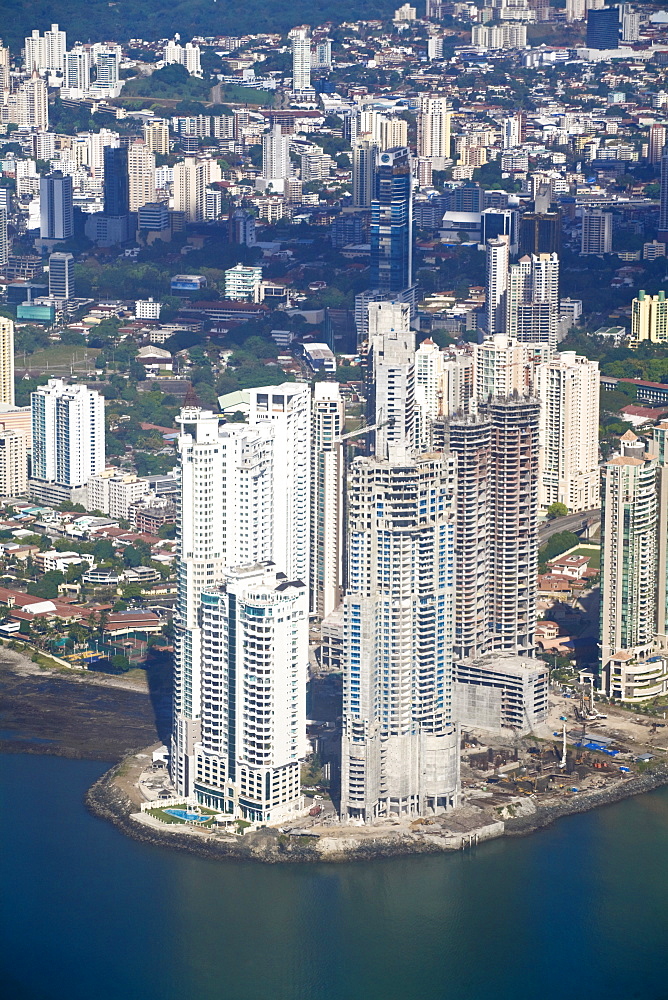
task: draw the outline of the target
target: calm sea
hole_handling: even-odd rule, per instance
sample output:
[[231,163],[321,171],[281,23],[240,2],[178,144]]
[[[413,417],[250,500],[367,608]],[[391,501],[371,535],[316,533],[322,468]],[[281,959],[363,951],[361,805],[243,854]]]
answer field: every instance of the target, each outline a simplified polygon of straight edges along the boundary
[[668,790],[663,790],[588,814],[559,821],[553,828],[523,839],[496,841],[471,854],[336,866],[267,866],[207,861],[134,842],[84,811],[83,793],[104,768],[100,763],[24,755],[0,757],[1,855],[0,997],[10,1000],[440,1000],[668,1000]]

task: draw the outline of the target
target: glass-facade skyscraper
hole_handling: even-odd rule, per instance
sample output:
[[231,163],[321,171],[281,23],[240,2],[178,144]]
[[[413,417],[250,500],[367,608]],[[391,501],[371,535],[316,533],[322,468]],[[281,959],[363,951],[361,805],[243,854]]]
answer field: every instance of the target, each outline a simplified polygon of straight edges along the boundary
[[382,292],[401,292],[412,284],[412,179],[410,153],[407,147],[395,147],[381,153],[377,160],[375,197],[371,204],[371,287]]

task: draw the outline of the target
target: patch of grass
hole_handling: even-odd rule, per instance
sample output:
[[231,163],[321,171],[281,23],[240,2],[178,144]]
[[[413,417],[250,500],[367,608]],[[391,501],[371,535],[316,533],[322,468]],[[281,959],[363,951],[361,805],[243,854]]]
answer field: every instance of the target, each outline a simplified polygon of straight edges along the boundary
[[[67,374],[72,369],[86,372],[95,368],[95,359],[101,350],[79,345],[72,345],[58,344],[53,346],[36,351],[31,355],[26,355],[25,366],[33,371],[39,369],[46,373],[61,374]],[[17,368],[23,368],[23,357],[19,352],[16,356],[15,363]]]

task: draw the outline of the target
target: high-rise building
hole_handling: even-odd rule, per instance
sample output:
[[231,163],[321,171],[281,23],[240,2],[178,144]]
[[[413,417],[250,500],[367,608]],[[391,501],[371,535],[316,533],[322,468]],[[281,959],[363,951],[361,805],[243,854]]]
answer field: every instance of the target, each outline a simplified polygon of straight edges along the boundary
[[90,50],[78,44],[72,50],[65,53],[64,60],[64,72],[63,87],[69,91],[73,91],[82,96],[90,89],[91,69]]
[[129,212],[135,212],[145,204],[155,202],[156,198],[155,175],[155,155],[144,142],[138,140],[129,144],[127,148]]
[[501,236],[488,241],[486,248],[486,324],[488,337],[506,333],[507,298],[510,244],[509,236]]
[[405,147],[388,149],[378,157],[376,193],[371,205],[370,250],[370,287],[385,292],[400,292],[412,285],[412,176],[409,150]]
[[66,33],[60,30],[58,24],[51,24],[51,30],[46,31],[41,37],[38,30],[33,30],[31,36],[26,37],[24,50],[26,71],[30,73],[35,70],[39,73],[62,72],[65,53],[67,48]]
[[14,325],[12,320],[4,316],[0,316],[0,404],[14,406],[15,398],[14,375]]
[[496,397],[506,398],[515,394],[527,395],[531,385],[532,352],[524,345],[504,334],[499,334],[487,338],[480,344],[474,345],[473,350],[474,379],[472,409],[477,412],[481,405]]
[[310,553],[311,566],[310,573],[311,612],[322,620],[341,604],[343,564],[343,480],[344,462],[343,447],[340,439],[343,432],[345,409],[338,382],[315,382],[312,406]]
[[168,156],[170,149],[169,128],[167,122],[161,119],[155,119],[144,124],[143,129],[144,140],[148,149],[155,153]]
[[92,47],[92,65],[95,71],[95,81],[91,89],[95,91],[103,91],[116,92],[119,85],[120,75],[120,64],[122,56],[122,51],[120,45],[104,44],[97,44]]
[[585,19],[586,9],[586,0],[567,0],[566,5],[566,21],[571,22]]
[[70,239],[73,235],[73,184],[72,177],[64,174],[58,170],[40,177],[40,235],[42,239],[57,240],[63,240]]
[[587,25],[586,44],[587,48],[606,50],[619,48],[620,30],[619,6],[609,6],[595,10],[590,9],[587,13]]
[[262,268],[258,266],[245,266],[240,263],[225,271],[225,298],[231,300],[259,302],[261,298]]
[[0,274],[4,274],[5,270],[9,261],[9,243],[7,227],[7,209],[4,207],[0,207]]
[[114,217],[128,216],[129,211],[128,146],[105,146],[103,151],[104,173],[104,215]]
[[538,533],[538,480],[540,403],[532,398],[511,397],[491,400],[485,411],[491,425],[490,462],[489,540],[490,580],[489,618],[490,624],[489,651],[533,656],[535,645]]
[[308,25],[292,28],[288,35],[292,45],[293,75],[292,89],[295,94],[308,94],[312,92],[311,79],[311,43]]
[[303,810],[300,781],[300,761],[306,756],[306,689],[308,662],[308,589],[302,580],[291,581],[275,566],[269,563],[227,570],[221,587],[206,587],[201,596],[202,661],[201,736],[194,746],[195,766],[194,791],[197,801],[233,817],[260,823],[277,823]]
[[4,104],[4,92],[9,90],[10,86],[10,49],[0,42],[0,92],[3,96],[2,100]]
[[206,190],[208,185],[221,179],[220,168],[216,161],[209,159],[200,159],[193,157],[185,157],[184,161],[179,161],[174,167],[174,207],[175,211],[183,212],[187,221],[202,221],[206,216]]
[[45,81],[34,72],[30,79],[22,81],[14,92],[5,92],[6,100],[3,112],[3,116],[8,124],[16,124],[18,128],[28,130],[47,129],[49,124],[48,107],[48,89]]
[[368,423],[377,427],[374,436],[374,452],[377,458],[387,458],[391,447],[407,443],[407,447],[413,447],[415,436],[415,333],[410,328],[410,304],[398,301],[379,301],[368,303],[369,316],[367,386]]
[[636,347],[644,341],[663,344],[668,343],[668,302],[664,290],[660,290],[656,296],[647,295],[644,290],[640,290],[637,297],[632,300],[631,329],[631,346]]
[[486,244],[491,240],[506,236],[509,241],[509,252],[511,256],[517,254],[518,246],[519,218],[517,209],[488,207],[481,214],[481,244]]
[[658,231],[658,239],[665,242],[668,242],[668,147],[665,147],[661,159],[660,192],[660,201]]
[[521,255],[559,253],[561,246],[561,213],[557,212],[531,213],[526,213],[520,218],[519,251]]
[[[648,680],[646,662],[652,658],[656,633],[658,529],[657,459],[646,452],[645,443],[628,430],[620,441],[620,453],[606,462],[602,471],[601,664],[604,689],[608,696],[625,700],[651,697],[654,693],[642,679]],[[649,665],[650,676],[654,668]]]
[[28,489],[27,466],[27,448],[26,435],[20,431],[0,428],[0,497],[16,497],[25,495]]
[[657,164],[661,162],[664,148],[666,144],[666,126],[658,123],[654,123],[649,127],[648,142],[648,159],[650,163]]
[[454,462],[448,454],[411,455],[405,450],[389,459],[359,458],[352,463],[348,485],[347,591],[344,600],[344,677],[341,782],[341,816],[349,820],[368,822],[382,816],[415,816],[442,812],[457,803],[459,788],[457,733],[451,712],[454,514]]
[[376,167],[379,149],[379,144],[368,134],[361,134],[353,144],[352,149],[353,172],[352,179],[352,199],[354,207],[369,208],[375,195]]
[[450,141],[451,106],[445,96],[426,96],[421,98],[418,120],[417,149],[418,157],[428,159],[431,163],[433,169],[443,170],[451,158]]
[[174,40],[167,43],[164,48],[163,53],[163,60],[165,65],[176,63],[183,66],[191,75],[202,76],[201,63],[201,52],[198,45],[194,45],[189,41],[184,47]]
[[425,338],[415,352],[415,436],[419,450],[429,451],[432,437],[431,428],[434,420],[443,414],[443,388],[446,354],[429,338]]
[[[262,179],[268,183],[274,181],[282,181],[293,173],[289,152],[290,136],[283,134],[281,124],[275,123],[269,132],[265,133],[262,138]],[[274,189],[278,190],[278,186],[274,185]]]
[[619,13],[620,33],[620,37],[623,42],[638,42],[640,35],[640,15],[630,3],[621,3],[618,7]]
[[588,209],[583,209],[582,222],[582,230],[581,255],[602,255],[612,252],[612,214],[601,209]]
[[68,300],[74,297],[74,256],[70,253],[54,253],[49,256],[49,296],[61,300]]
[[508,279],[506,330],[509,336],[515,338],[521,343],[546,346],[553,350],[557,345],[559,309],[559,259],[557,254],[531,254],[523,257],[509,268]]
[[104,396],[82,384],[68,384],[60,379],[50,379],[45,386],[41,386],[31,394],[32,426],[32,475],[34,479],[70,487],[84,486],[90,478],[100,473],[105,467],[105,429]]
[[536,366],[535,381],[535,392],[541,403],[540,425],[539,490],[539,504],[544,510],[554,503],[564,503],[572,513],[598,507],[599,498],[598,440],[600,375],[597,362],[578,355],[574,352],[563,352]]

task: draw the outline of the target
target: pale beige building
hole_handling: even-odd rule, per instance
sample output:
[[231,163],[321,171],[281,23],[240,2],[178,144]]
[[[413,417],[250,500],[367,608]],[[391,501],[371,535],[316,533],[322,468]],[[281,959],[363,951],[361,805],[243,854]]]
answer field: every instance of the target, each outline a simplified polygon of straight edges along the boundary
[[129,210],[136,213],[144,204],[156,202],[155,169],[155,155],[145,142],[139,140],[132,143],[128,146]]
[[167,122],[161,119],[144,123],[143,129],[144,140],[149,150],[154,153],[158,153],[164,155],[168,155],[170,150],[169,128]]
[[0,432],[0,497],[18,497],[28,493],[26,437],[20,431],[4,430]]
[[536,366],[535,381],[535,392],[541,403],[539,469],[539,506],[544,509],[557,502],[565,504],[571,512],[583,511],[599,505],[598,441],[600,374],[597,362],[571,352],[563,352]]
[[0,315],[0,404],[13,406],[15,398],[14,391],[14,325],[12,320]]
[[637,297],[632,300],[631,331],[631,347],[636,347],[645,340],[653,343],[668,343],[668,301],[663,290],[656,295],[647,295],[644,290],[640,290]]

